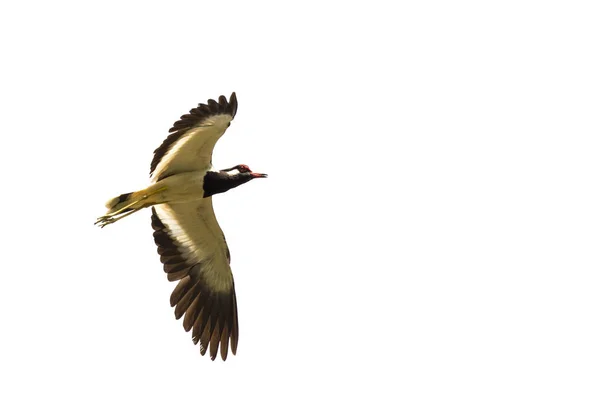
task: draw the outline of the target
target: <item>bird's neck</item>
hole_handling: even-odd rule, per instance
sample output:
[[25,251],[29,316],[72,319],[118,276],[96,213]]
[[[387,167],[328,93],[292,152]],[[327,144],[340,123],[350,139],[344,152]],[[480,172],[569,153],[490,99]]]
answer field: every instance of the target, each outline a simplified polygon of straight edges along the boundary
[[247,182],[253,178],[249,174],[241,173],[240,174],[230,175],[226,172],[208,171],[204,178],[203,185],[204,197],[209,197],[219,193],[225,192],[242,184]]

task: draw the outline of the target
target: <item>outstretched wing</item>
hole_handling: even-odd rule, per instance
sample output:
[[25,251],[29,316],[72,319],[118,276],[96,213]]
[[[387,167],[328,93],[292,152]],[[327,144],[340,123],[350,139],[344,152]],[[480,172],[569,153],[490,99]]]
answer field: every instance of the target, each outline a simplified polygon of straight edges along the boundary
[[237,112],[237,99],[234,91],[228,102],[224,95],[219,97],[218,101],[208,99],[207,104],[200,104],[188,114],[181,116],[180,120],[174,123],[173,127],[168,131],[172,132],[155,151],[150,170],[151,180],[155,182],[172,175],[183,172],[200,171],[209,170],[212,166],[212,152],[217,141],[224,133]]
[[184,315],[183,324],[185,331],[191,331],[194,344],[200,343],[200,351],[203,356],[210,346],[210,356],[214,361],[220,345],[221,359],[226,360],[230,343],[232,352],[235,356],[238,340],[238,327],[236,299],[233,276],[229,264],[230,259],[229,252],[223,233],[215,217],[211,196],[197,201],[174,204],[161,204],[153,207],[152,220],[155,241],[167,276],[170,281],[180,280],[171,296],[171,306],[175,307],[175,315],[178,320]]

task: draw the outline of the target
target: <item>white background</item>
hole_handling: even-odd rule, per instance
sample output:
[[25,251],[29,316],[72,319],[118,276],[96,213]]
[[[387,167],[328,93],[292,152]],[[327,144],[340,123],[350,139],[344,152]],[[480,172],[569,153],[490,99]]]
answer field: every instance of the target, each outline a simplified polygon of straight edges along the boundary
[[[0,280],[0,397],[4,399],[125,399],[148,398],[197,399],[285,398],[462,399],[598,399],[600,395],[599,187],[600,17],[593,1],[522,1],[300,2],[223,1],[165,2],[6,1],[0,6],[1,62],[1,128],[2,276]],[[270,175],[214,198],[217,214],[230,246],[238,296],[240,327],[239,354],[224,362],[202,357],[168,305],[173,284],[166,280],[152,238],[148,210],[101,230],[92,225],[107,198],[145,186],[153,150],[162,142],[173,122],[196,104],[234,91],[240,104],[235,121],[215,149],[214,163],[219,169],[242,163]]]

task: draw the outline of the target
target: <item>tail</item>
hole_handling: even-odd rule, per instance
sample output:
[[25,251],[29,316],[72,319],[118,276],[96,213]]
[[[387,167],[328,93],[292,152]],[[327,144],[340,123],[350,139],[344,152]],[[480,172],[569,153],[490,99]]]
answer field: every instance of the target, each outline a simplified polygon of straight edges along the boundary
[[106,206],[107,210],[107,214],[114,213],[118,212],[119,214],[137,209],[143,208],[147,206],[146,201],[146,191],[142,189],[142,191],[126,193],[120,195],[107,201]]
[[157,204],[160,199],[153,195],[165,190],[166,190],[166,186],[158,189],[150,187],[140,191],[122,194],[109,200],[106,204],[107,211],[105,215],[97,218],[95,225],[102,227],[115,222],[144,208]]

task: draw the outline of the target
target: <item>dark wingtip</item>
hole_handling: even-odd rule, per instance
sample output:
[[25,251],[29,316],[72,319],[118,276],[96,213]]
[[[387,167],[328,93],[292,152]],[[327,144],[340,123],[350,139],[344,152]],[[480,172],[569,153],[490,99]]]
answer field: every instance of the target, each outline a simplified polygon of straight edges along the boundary
[[237,101],[237,97],[235,92],[232,92],[231,97],[230,95],[229,103],[231,108],[231,112],[232,118],[236,116],[238,104]]
[[238,105],[236,93],[232,92],[228,103],[226,97],[221,95],[216,102],[214,99],[209,99],[206,104],[198,104],[198,107],[191,109],[189,113],[181,116],[179,120],[175,122],[169,130],[170,134],[154,152],[154,156],[151,163],[150,170],[150,175],[152,175],[162,158],[176,141],[180,139],[183,134],[190,128],[204,119],[213,115],[224,113],[231,115],[233,120],[236,114]]
[[216,114],[219,113],[220,109],[219,108],[219,103],[213,99],[209,99],[207,102],[207,104],[209,107],[212,113]]

